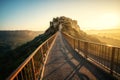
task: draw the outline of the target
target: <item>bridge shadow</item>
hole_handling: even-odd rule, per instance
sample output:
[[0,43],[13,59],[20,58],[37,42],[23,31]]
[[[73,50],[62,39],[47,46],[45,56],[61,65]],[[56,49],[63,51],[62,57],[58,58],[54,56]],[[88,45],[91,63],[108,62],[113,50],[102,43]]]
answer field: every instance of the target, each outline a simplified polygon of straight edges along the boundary
[[[70,79],[76,74],[79,76],[80,80],[89,80],[88,76],[86,76],[86,75],[79,72],[80,68],[84,66],[86,68],[95,76],[97,80],[118,80],[116,78],[106,72],[95,65],[87,60],[79,54],[77,53],[79,52],[76,52],[64,38],[63,36],[62,39],[62,40],[64,44],[64,50],[68,50],[69,52],[73,57],[73,58],[79,62],[79,65],[78,66],[74,66],[76,65],[69,60],[68,62],[69,64],[75,71],[71,72],[72,73],[68,75],[65,79],[65,80],[69,80]],[[67,54],[63,51],[63,54],[68,58]]]
[[[72,67],[73,71],[67,76],[66,77],[64,80],[68,80],[72,79],[76,74],[78,76],[80,80],[90,80],[87,75],[84,74],[79,72],[80,68],[85,64],[85,60],[81,59],[78,61],[80,61],[78,65],[76,66],[71,60],[68,55],[69,54],[71,54],[64,51],[67,49],[63,48],[65,49],[61,49],[61,50],[63,54],[66,58],[66,62]],[[73,55],[72,60],[74,57]],[[66,55],[66,53],[67,53],[67,54]]]
[[48,66],[52,64],[55,64],[56,63],[57,66],[59,64],[55,62],[60,61],[58,60],[62,58],[63,58],[64,55],[65,59],[65,61],[61,63],[63,64],[60,64],[57,68],[53,68],[55,69],[50,72],[49,71],[49,75],[48,73],[45,77],[44,75],[44,80],[47,80],[45,78],[49,77],[51,75],[55,73],[53,72],[55,72],[65,65],[68,64],[72,67],[73,71],[67,75],[64,79],[65,80],[71,80],[76,74],[78,76],[80,80],[90,80],[87,75],[84,74],[79,72],[79,69],[84,65],[84,61],[85,60],[81,59],[81,64],[80,62],[77,66],[71,61],[74,57],[71,58],[67,55],[70,53],[66,54],[67,53],[62,50],[64,49],[61,49],[61,51],[63,55],[56,58],[55,58],[45,65]]

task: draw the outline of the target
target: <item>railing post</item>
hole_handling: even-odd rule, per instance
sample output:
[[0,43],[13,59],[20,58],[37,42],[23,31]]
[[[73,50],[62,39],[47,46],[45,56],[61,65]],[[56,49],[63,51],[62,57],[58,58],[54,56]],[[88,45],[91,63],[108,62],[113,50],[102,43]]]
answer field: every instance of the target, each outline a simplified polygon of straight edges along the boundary
[[74,50],[75,48],[75,39],[73,39],[74,43]]
[[32,62],[32,67],[34,76],[33,74],[34,77],[34,80],[36,80],[35,71],[35,67],[33,57],[31,60]]
[[77,51],[79,47],[78,45],[78,41],[79,41],[78,39],[76,43],[77,45]]
[[80,50],[80,44],[79,46],[80,43],[78,39],[78,53]]
[[114,60],[115,54],[115,47],[112,47],[112,51],[111,58],[110,70],[110,74],[113,74]]
[[88,56],[88,42],[85,42],[84,49],[85,54],[85,58],[89,57]]
[[47,49],[48,49],[50,45],[49,44],[49,39],[47,42]]
[[21,80],[24,80],[22,72],[24,71],[22,71],[20,72],[21,78]]
[[42,64],[44,64],[44,58],[43,47],[41,47],[42,59]]

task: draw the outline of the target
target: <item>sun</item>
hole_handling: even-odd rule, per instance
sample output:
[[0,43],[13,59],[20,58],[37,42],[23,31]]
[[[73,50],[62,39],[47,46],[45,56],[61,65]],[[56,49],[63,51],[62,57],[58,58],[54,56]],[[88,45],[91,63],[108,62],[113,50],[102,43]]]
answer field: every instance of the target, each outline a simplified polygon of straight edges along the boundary
[[115,28],[118,24],[118,16],[115,14],[107,13],[109,14],[106,14],[102,15],[100,19],[101,27],[101,28],[105,29],[104,28],[108,29],[111,28]]

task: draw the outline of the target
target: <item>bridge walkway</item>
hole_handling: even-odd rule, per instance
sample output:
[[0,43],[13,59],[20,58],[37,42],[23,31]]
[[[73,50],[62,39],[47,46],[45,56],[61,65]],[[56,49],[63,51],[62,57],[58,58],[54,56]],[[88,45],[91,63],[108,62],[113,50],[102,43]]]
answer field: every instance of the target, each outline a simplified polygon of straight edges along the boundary
[[49,55],[48,53],[48,58],[46,64],[45,63],[45,68],[43,76],[43,80],[114,80],[111,76],[93,64],[88,61],[79,54],[74,50],[72,48],[64,38],[60,32],[58,32],[55,42],[51,50],[50,51]]

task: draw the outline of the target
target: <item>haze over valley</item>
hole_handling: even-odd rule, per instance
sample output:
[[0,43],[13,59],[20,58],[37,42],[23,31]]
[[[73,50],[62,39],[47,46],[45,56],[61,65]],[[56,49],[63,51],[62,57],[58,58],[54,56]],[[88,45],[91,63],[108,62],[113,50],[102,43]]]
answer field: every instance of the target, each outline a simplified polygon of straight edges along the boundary
[[32,40],[37,36],[39,36],[37,35],[44,33],[41,31],[36,31],[22,30],[11,31],[7,31],[3,30],[5,31],[0,31],[0,52],[1,50],[0,55],[2,55],[8,51],[14,49],[19,46],[21,46],[21,45],[26,43]]
[[97,30],[85,30],[86,33],[93,36],[97,38],[102,42],[105,44],[110,45],[116,46],[117,48],[117,46],[120,47],[120,29],[119,28],[117,29],[111,29]]

